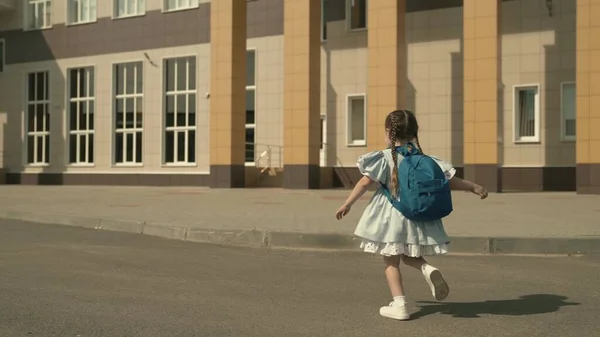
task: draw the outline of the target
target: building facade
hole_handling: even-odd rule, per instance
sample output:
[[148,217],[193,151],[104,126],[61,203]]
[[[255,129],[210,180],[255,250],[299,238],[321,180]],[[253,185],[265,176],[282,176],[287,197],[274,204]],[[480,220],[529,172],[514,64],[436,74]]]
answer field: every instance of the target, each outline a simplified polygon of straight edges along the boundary
[[224,187],[282,186],[287,189],[349,187],[361,177],[354,164],[359,155],[385,147],[383,122],[387,113],[399,107],[415,111],[420,125],[419,137],[425,152],[447,159],[467,178],[479,182],[491,191],[571,191],[600,194],[600,131],[600,87],[600,19],[600,0],[172,0],[0,0],[0,179],[11,184],[182,185]]

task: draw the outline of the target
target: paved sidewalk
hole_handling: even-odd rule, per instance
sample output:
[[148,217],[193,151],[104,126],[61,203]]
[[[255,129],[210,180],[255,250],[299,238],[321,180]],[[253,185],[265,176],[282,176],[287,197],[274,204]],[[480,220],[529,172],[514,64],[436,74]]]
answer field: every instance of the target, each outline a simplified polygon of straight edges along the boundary
[[[38,222],[55,223],[133,232],[198,241],[281,246],[297,246],[335,248],[355,247],[357,243],[352,237],[352,232],[371,193],[357,203],[347,218],[342,221],[335,221],[334,212],[350,192],[345,190],[314,190],[300,191],[277,189],[254,189],[214,190],[205,188],[49,186],[20,186],[0,185],[0,217]],[[576,195],[572,193],[521,193],[491,194],[488,199],[482,201],[469,193],[454,193],[455,212],[445,220],[445,227],[453,242],[456,251],[472,252],[557,253],[600,252],[600,196]]]

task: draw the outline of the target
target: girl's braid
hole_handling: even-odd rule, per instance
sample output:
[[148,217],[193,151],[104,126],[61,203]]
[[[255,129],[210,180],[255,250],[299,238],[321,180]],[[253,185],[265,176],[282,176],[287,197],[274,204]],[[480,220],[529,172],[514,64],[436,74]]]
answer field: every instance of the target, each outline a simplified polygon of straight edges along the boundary
[[397,158],[396,143],[398,135],[397,136],[398,130],[398,119],[396,114],[392,113],[391,115],[390,140],[390,145],[393,162],[393,168],[391,178],[390,186],[394,196],[398,194],[398,174],[396,166],[397,166]]
[[415,140],[416,144],[418,147],[418,148],[423,155],[424,153],[424,151],[423,151],[419,141],[418,134],[415,135]]

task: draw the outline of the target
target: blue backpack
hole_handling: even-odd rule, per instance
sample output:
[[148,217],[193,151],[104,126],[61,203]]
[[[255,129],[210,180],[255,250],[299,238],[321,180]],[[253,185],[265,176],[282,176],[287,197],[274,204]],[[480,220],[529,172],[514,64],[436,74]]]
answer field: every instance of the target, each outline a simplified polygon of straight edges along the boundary
[[398,173],[399,192],[397,196],[392,197],[391,192],[385,184],[382,184],[385,194],[395,208],[403,214],[407,219],[415,221],[429,221],[442,219],[448,215],[453,211],[451,192],[449,181],[445,179],[445,174],[435,160],[419,151],[412,143],[408,143],[406,146],[396,147],[395,151],[404,157],[397,169]]

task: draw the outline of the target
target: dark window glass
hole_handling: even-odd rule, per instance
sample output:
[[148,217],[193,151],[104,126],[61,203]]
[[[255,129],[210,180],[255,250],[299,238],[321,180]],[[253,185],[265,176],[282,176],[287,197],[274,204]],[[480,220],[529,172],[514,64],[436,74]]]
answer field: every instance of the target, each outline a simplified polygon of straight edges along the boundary
[[175,134],[174,136],[174,131],[167,131],[166,133],[165,146],[165,162],[170,163],[174,162],[174,140]]
[[246,149],[245,153],[246,155],[246,159],[245,157],[246,162],[254,162],[255,158],[255,129],[253,128],[247,128],[245,133]]

